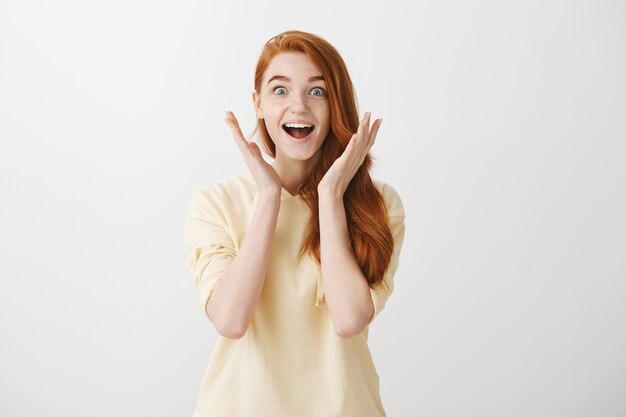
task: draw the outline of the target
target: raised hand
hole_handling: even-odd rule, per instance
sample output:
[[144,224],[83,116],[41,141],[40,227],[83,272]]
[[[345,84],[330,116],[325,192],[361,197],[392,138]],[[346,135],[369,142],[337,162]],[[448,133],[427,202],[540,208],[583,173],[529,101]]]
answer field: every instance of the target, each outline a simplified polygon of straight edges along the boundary
[[264,160],[260,149],[255,142],[246,140],[241,131],[238,121],[232,112],[227,111],[224,119],[232,130],[233,137],[241,153],[248,168],[255,180],[260,194],[280,194],[282,186],[280,178],[273,167]]
[[374,143],[377,133],[382,122],[382,118],[375,120],[370,131],[370,125],[369,127],[371,112],[367,112],[362,119],[357,131],[351,138],[346,148],[340,157],[335,160],[318,185],[318,193],[329,193],[336,196],[343,196],[350,182],[364,161],[366,156]]

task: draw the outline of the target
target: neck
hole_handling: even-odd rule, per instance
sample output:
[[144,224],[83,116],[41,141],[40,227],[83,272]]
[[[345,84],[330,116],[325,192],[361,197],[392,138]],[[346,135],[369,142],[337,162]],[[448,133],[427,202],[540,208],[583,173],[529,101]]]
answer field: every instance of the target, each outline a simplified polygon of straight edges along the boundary
[[300,193],[300,189],[308,177],[314,165],[313,158],[306,160],[297,160],[281,157],[278,153],[276,158],[272,164],[280,179],[283,187],[292,195],[296,195]]

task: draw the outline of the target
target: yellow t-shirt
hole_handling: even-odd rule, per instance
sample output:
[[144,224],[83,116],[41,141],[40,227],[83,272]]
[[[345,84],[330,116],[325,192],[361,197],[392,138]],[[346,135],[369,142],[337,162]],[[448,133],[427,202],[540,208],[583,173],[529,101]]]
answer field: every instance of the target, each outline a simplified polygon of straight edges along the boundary
[[[367,343],[369,326],[351,339],[336,335],[324,298],[320,267],[311,256],[306,255],[299,264],[297,256],[311,212],[299,195],[294,196],[282,188],[281,202],[268,270],[257,308],[245,333],[239,340],[219,336],[200,387],[193,417],[377,417],[386,416],[379,394],[379,379]],[[258,189],[250,172],[245,170],[224,181],[210,183],[198,188],[190,198],[184,232],[185,241],[191,251],[187,265],[199,289],[200,305],[206,317],[206,305],[214,285],[238,253],[254,213]],[[374,318],[380,313],[393,289],[393,278],[399,265],[399,257],[405,231],[403,204],[396,190],[386,183],[372,180],[382,194],[387,208],[395,244],[391,263],[384,278],[384,285],[376,290],[370,289],[375,310]]]

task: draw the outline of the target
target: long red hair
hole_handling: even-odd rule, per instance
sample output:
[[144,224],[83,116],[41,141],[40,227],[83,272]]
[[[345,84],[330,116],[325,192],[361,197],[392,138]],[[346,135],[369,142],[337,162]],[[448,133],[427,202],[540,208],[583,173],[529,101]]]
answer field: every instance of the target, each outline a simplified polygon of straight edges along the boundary
[[[305,239],[299,251],[300,258],[306,253],[310,253],[321,265],[319,218],[317,186],[328,169],[343,152],[353,134],[357,131],[359,124],[359,115],[355,91],[344,61],[336,49],[322,37],[302,31],[290,30],[274,36],[265,44],[258,61],[255,73],[254,85],[257,93],[261,93],[263,76],[272,59],[281,52],[303,52],[318,66],[324,77],[328,88],[331,127],[321,147],[322,156],[303,185],[300,191],[302,197],[311,210],[312,215],[308,225]],[[377,287],[382,280],[391,260],[394,242],[383,197],[373,183],[369,173],[373,158],[369,153],[347,188],[343,198],[349,234],[356,258],[371,288]],[[251,137],[258,129],[264,150],[275,159],[276,148],[267,130],[263,119],[259,119]]]

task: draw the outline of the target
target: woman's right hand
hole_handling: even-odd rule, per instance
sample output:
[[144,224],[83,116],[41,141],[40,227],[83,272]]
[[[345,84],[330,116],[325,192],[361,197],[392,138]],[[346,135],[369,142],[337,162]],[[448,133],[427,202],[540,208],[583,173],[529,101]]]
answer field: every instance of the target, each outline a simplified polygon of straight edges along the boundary
[[227,111],[224,119],[232,130],[234,139],[241,153],[248,168],[255,180],[260,194],[280,195],[282,187],[282,183],[274,168],[264,160],[260,149],[256,143],[251,140],[247,141],[243,135],[236,118],[232,112]]

